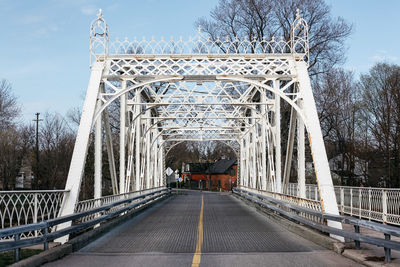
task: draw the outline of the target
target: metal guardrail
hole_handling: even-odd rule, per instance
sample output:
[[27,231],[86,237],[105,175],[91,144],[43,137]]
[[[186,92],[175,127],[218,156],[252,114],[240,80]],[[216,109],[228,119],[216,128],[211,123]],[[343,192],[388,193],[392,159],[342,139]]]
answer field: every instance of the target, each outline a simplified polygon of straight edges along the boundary
[[[400,225],[400,188],[385,188],[363,187],[334,186],[338,207],[341,214],[345,214],[353,216],[395,225]],[[318,187],[314,184],[306,184],[306,199],[315,200],[319,201]],[[298,188],[296,183],[289,183],[287,194],[293,196],[298,196]]]
[[[354,240],[356,248],[360,248],[360,242],[376,245],[384,248],[385,252],[385,258],[386,262],[390,262],[391,258],[391,249],[400,250],[400,242],[390,240],[391,236],[395,236],[400,237],[400,228],[397,227],[374,222],[347,216],[327,214],[322,212],[302,207],[280,200],[275,199],[271,197],[251,192],[250,191],[237,188],[233,188],[233,192],[249,200],[274,211],[284,216],[323,232]],[[354,225],[355,233],[351,232],[327,226],[327,225],[312,221],[302,216],[305,214],[315,217],[319,217],[323,221],[328,220],[340,222],[346,224]],[[376,231],[384,234],[385,239],[360,234],[360,227],[361,227]]]
[[[90,210],[99,207],[125,199],[128,199],[133,197],[142,195],[156,191],[166,187],[157,187],[155,188],[147,189],[114,195],[102,196],[104,197],[99,198],[84,200],[78,202],[75,208],[75,212],[80,212]],[[97,214],[94,214],[87,216],[80,219],[81,221],[85,221],[93,219],[96,215]],[[121,204],[120,206],[116,206],[111,209],[110,212],[114,210],[121,208]]]
[[[170,189],[165,188],[163,189],[114,202],[103,206],[65,216],[52,219],[36,223],[4,229],[0,230],[0,239],[6,237],[11,236],[15,237],[13,241],[6,241],[0,242],[0,251],[15,250],[15,261],[19,261],[19,249],[25,247],[40,244],[44,244],[44,249],[48,250],[48,243],[60,237],[84,230],[130,210],[147,204],[152,201],[170,193]],[[72,221],[72,222],[99,212],[103,213],[91,220],[79,223],[66,228],[54,231],[50,233],[49,230],[50,228],[66,222]],[[24,239],[19,238],[24,233],[33,231],[42,231],[43,235],[36,237]],[[122,207],[117,210],[113,210],[113,208],[118,206]],[[137,202],[132,202],[140,199],[144,199]]]

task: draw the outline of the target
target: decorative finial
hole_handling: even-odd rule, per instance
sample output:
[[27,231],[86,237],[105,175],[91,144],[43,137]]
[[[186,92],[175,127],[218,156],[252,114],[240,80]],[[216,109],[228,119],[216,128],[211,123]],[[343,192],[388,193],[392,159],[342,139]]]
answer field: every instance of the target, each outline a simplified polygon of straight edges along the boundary
[[202,29],[200,24],[198,27],[198,34],[201,34],[201,31]]
[[97,15],[98,19],[101,19],[102,17],[102,9],[100,8]]
[[299,19],[300,17],[300,10],[298,9],[296,9],[296,19]]

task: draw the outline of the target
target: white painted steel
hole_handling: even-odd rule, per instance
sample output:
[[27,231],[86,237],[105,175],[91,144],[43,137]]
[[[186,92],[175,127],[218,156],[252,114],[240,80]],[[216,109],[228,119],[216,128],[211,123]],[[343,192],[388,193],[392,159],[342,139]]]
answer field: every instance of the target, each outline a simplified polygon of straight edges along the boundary
[[[336,195],[338,208],[342,214],[348,215],[395,225],[400,225],[400,207],[398,204],[400,200],[400,188],[383,188],[361,187],[334,186],[335,193]],[[306,199],[315,200],[319,201],[318,185],[308,184],[306,186]],[[288,189],[288,194],[292,196],[298,196],[298,185],[295,183],[290,183]]]
[[[94,198],[100,198],[102,195],[102,118],[100,117],[96,120],[95,131],[95,163],[94,184]],[[100,109],[101,102],[99,99],[97,105]]]
[[[303,110],[305,117],[305,123],[309,137],[311,150],[313,159],[316,177],[320,194],[320,198],[322,209],[322,211],[331,214],[337,215],[339,214],[329,166],[321,129],[315,102],[311,87],[311,83],[307,71],[306,63],[301,61],[296,61],[295,64],[298,72],[299,88],[303,101]],[[328,226],[334,227],[339,229],[343,229],[341,223],[334,221],[328,221]],[[344,241],[342,237],[331,235],[335,238]]]
[[[104,66],[104,62],[95,62],[92,67],[91,75],[85,100],[77,135],[73,152],[69,171],[65,188],[69,193],[64,199],[63,205],[61,211],[60,216],[68,215],[74,213],[76,204],[78,200],[81,183],[85,164],[89,141],[89,137],[91,130],[90,125],[92,125],[94,116],[97,98],[99,91],[101,78]],[[69,227],[71,223],[69,222],[59,225],[59,229]],[[68,238],[60,238],[58,242],[66,242]]]
[[[119,145],[120,159],[119,161],[120,165],[120,187],[119,192],[122,194],[127,192],[125,177],[126,176],[125,169],[125,157],[126,135],[126,95],[124,94],[120,96],[120,141]],[[123,80],[121,85],[121,89],[124,90],[126,87],[126,80]]]
[[[299,116],[297,119],[297,155],[298,159],[297,162],[298,164],[297,169],[298,179],[299,189],[298,187],[299,193],[299,197],[304,198],[305,198],[306,194],[305,183],[305,141],[304,124],[301,118]],[[303,100],[299,98],[298,103],[300,108],[303,108]]]
[[[274,192],[277,197],[284,198],[282,184],[281,129],[281,102],[285,101],[290,105],[297,118],[300,152],[298,156],[299,179],[303,184],[304,148],[304,123],[310,138],[322,199],[321,206],[323,211],[337,215],[337,207],[328,165],[307,69],[308,55],[308,26],[298,13],[292,27],[290,40],[277,39],[265,40],[207,40],[200,37],[187,40],[161,41],[150,40],[116,41],[109,45],[108,27],[100,11],[98,17],[91,25],[90,40],[92,73],[71,165],[67,186],[71,193],[62,210],[62,214],[73,214],[77,202],[91,126],[96,128],[96,181],[99,181],[101,118],[107,116],[108,107],[120,100],[120,122],[119,193],[124,193],[166,185],[165,174],[165,152],[183,141],[202,141],[213,140],[223,142],[233,149],[239,157],[239,184],[258,190]],[[288,170],[284,169],[285,183],[287,187]],[[294,139],[295,124],[293,117],[292,135]],[[112,135],[106,130],[106,137],[111,139]],[[100,104],[95,113],[96,99]],[[98,199],[96,203],[100,205],[103,201]],[[113,140],[108,140],[107,144],[111,145]],[[293,158],[291,152],[286,157]]]
[[[30,191],[0,191],[0,229],[44,221],[45,220],[56,218],[59,214],[61,205],[65,194],[68,194],[68,191],[62,190],[41,190],[37,191],[34,190]],[[21,238],[33,237],[42,235],[41,231],[22,233]],[[7,237],[0,240],[7,240],[13,237]]]
[[103,115],[105,131],[106,138],[107,152],[109,165],[111,180],[112,182],[113,194],[118,194],[119,190],[117,176],[115,164],[114,152],[113,148],[111,132],[111,127],[110,127],[108,110],[106,108]]
[[[148,189],[140,191],[134,191],[120,194],[105,196],[98,198],[91,199],[80,201],[77,204],[76,208],[76,212],[81,212],[90,210],[96,208],[122,200],[127,199],[146,194],[154,192],[162,188],[160,187],[156,187],[154,188]],[[81,223],[82,222],[88,221],[98,216],[103,214],[103,211],[85,217],[81,219]],[[130,203],[126,203],[121,205],[114,207],[107,212],[111,212],[123,208]],[[143,198],[137,200],[137,202],[145,200]]]
[[[275,97],[275,119],[274,117],[275,125],[275,183],[276,189],[273,191],[280,193],[282,192],[281,183],[282,185],[281,172],[281,118],[281,106],[280,104],[281,100],[279,95],[275,93],[274,99]],[[276,79],[273,82],[274,91],[278,91],[281,90],[280,85],[280,81]]]

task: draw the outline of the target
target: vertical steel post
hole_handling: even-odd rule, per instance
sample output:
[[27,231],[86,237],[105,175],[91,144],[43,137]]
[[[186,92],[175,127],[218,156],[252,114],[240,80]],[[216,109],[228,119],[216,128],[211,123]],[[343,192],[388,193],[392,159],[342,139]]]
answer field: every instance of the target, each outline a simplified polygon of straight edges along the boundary
[[[304,123],[301,117],[298,114],[297,119],[297,161],[298,165],[297,167],[298,179],[298,183],[299,197],[304,199],[306,195],[305,182],[305,142]],[[298,105],[301,110],[303,107],[303,101],[304,100],[300,99],[298,101]]]
[[382,191],[382,217],[383,223],[387,224],[387,192],[384,188]]
[[[140,105],[136,105],[137,112],[136,113],[138,117],[136,119],[136,123],[135,144],[135,148],[136,152],[135,159],[135,166],[136,170],[135,179],[135,191],[139,191],[141,189],[140,186],[140,175],[141,159],[140,161],[141,153],[141,121],[141,116],[139,115],[141,111],[141,107]],[[141,98],[139,90],[136,90],[135,99],[136,104],[141,102]]]
[[[360,226],[358,225],[354,225],[355,233],[359,234],[360,232]],[[359,240],[355,240],[355,247],[356,249],[360,249],[360,242]]]
[[162,152],[161,156],[162,160],[162,166],[163,186],[166,186],[166,178],[165,171],[166,167],[165,158],[165,149],[166,148],[162,147]]
[[[155,143],[152,147],[153,162],[152,173],[152,186],[154,187],[158,187],[158,180],[157,176],[158,168],[158,145],[156,140],[155,139]],[[156,138],[156,134],[157,134],[155,130],[152,130],[153,139]]]
[[372,207],[371,203],[372,205],[371,200],[371,189],[368,189],[368,196],[369,212],[368,219],[371,220],[371,211]]
[[164,175],[163,177],[164,172],[162,162],[162,154],[163,148],[161,146],[161,142],[160,142],[158,150],[159,155],[158,158],[159,163],[158,168],[158,186],[163,186],[164,184]]
[[[101,191],[102,179],[102,116],[99,116],[96,121],[95,126],[95,163],[94,184],[94,199],[101,198],[102,193]],[[99,110],[101,106],[101,101],[102,100],[98,99],[97,104],[97,110]]]
[[[19,261],[20,257],[20,248],[16,248],[15,250],[14,248],[14,261],[17,262]],[[16,242],[20,240],[20,234],[18,233],[19,234],[15,234],[14,237],[14,241]]]
[[[389,263],[391,260],[391,249],[389,248],[384,247],[386,248],[384,248],[385,254],[385,262]],[[391,237],[390,235],[385,233],[384,236],[385,234],[385,240],[390,241]]]
[[[37,223],[38,211],[38,193],[34,193],[34,210],[33,219],[33,223]],[[36,229],[35,231],[35,237],[39,236],[38,235],[38,231]]]
[[267,123],[266,118],[267,108],[266,103],[267,105],[267,101],[265,89],[263,89],[261,93],[261,104],[262,102],[261,109],[261,113],[262,117],[261,124],[262,122],[261,132],[261,136],[262,140],[261,145],[261,160],[262,162],[261,167],[262,171],[261,184],[261,189],[266,191],[267,187],[267,157],[266,152],[267,154],[266,148],[267,150],[266,141],[266,134],[267,128],[266,130]]
[[103,115],[103,120],[104,124],[106,139],[107,153],[109,165],[110,173],[112,184],[113,194],[118,194],[119,192],[118,182],[117,178],[115,162],[113,146],[111,132],[109,120],[109,116],[106,108]]
[[359,218],[360,220],[362,216],[361,215],[362,210],[361,206],[362,194],[361,196],[362,192],[360,188],[359,191]]
[[287,145],[285,161],[283,177],[283,193],[287,194],[288,190],[291,171],[293,152],[294,141],[296,124],[296,118],[295,120],[296,115],[296,111],[295,111],[292,106],[291,111],[289,126],[288,140]]
[[256,120],[254,119],[255,113],[253,109],[251,111],[251,118],[252,116],[251,123],[252,123],[251,130],[251,157],[250,155],[251,161],[251,167],[250,165],[251,171],[251,175],[250,179],[251,179],[252,188],[256,189],[256,175],[257,177],[256,168],[256,144],[257,140],[256,125]]
[[243,137],[240,141],[240,175],[238,183],[238,186],[244,186],[244,171],[245,167],[244,162],[245,155],[244,154],[244,144],[245,140]]
[[350,216],[353,216],[353,190],[354,189],[350,188]]
[[[273,190],[279,193],[282,193],[281,186],[282,181],[281,176],[281,114],[280,101],[281,101],[280,97],[276,92],[275,94],[275,190]],[[273,88],[275,92],[280,90],[280,81],[276,78],[273,83]]]
[[145,160],[146,164],[146,175],[145,173],[146,187],[144,188],[148,189],[150,188],[150,184],[151,178],[150,174],[151,164],[151,131],[148,130],[150,126],[150,120],[148,119],[151,115],[151,112],[149,108],[146,112],[146,116],[147,118],[145,122],[145,128],[147,132],[145,136],[144,137],[146,148],[145,146],[146,152],[146,156]]
[[[126,193],[125,182],[125,174],[126,176],[125,167],[125,155],[126,133],[126,94],[122,94],[120,98],[120,146],[119,150],[120,154],[119,164],[120,166],[119,170],[120,180],[120,193]],[[121,90],[127,89],[126,88],[126,80],[122,80],[121,85]]]
[[340,198],[341,210],[341,214],[344,215],[344,188],[342,187],[340,187]]
[[[114,154],[113,147],[111,131],[111,129],[109,121],[109,117],[108,108],[106,108],[103,112],[103,119],[105,132],[107,153],[109,165],[110,175],[112,183],[113,194],[118,194],[119,190],[117,177],[116,170]],[[101,93],[105,93],[105,87],[104,83],[100,85],[101,89]]]
[[246,138],[246,158],[245,156],[246,164],[246,186],[249,187],[250,187],[250,135],[251,134],[247,133]]
[[45,238],[44,246],[44,250],[47,251],[49,248],[48,242],[47,238],[49,231],[48,227],[46,227],[43,229],[44,233],[45,234],[43,234]]

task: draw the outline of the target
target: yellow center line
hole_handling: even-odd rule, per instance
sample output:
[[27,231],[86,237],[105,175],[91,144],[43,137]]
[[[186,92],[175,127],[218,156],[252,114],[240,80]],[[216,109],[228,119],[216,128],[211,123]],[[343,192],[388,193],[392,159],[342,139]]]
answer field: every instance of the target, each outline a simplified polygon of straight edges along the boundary
[[201,207],[199,221],[198,228],[198,232],[196,249],[195,253],[193,257],[192,264],[191,266],[194,267],[199,267],[199,266],[201,259],[201,251],[203,240],[203,214],[204,200],[204,196],[202,195]]

